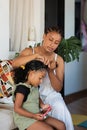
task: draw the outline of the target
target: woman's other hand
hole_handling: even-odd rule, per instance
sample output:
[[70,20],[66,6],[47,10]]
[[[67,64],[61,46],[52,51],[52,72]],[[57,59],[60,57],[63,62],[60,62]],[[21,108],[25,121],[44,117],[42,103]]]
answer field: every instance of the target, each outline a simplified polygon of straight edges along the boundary
[[56,61],[50,61],[48,65],[48,68],[52,70],[55,70],[53,69],[57,68],[57,66],[58,66]]

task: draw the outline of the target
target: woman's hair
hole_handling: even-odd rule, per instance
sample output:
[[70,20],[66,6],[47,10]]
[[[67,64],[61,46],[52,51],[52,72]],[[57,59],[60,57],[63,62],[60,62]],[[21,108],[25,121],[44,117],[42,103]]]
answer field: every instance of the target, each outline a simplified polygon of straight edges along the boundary
[[35,70],[35,71],[39,70],[43,71],[41,70],[46,70],[47,69],[47,65],[46,65],[42,62],[38,60],[33,60],[27,63],[26,64],[25,66],[21,66],[13,70],[13,74],[14,72],[13,76],[14,74],[13,79],[15,84],[19,84],[17,83],[21,82],[23,83],[27,81],[28,76],[28,72],[31,71]]
[[53,27],[49,27],[45,29],[45,34],[48,34],[50,32],[55,32],[59,34],[63,37],[63,32],[61,28],[57,26],[51,26]]

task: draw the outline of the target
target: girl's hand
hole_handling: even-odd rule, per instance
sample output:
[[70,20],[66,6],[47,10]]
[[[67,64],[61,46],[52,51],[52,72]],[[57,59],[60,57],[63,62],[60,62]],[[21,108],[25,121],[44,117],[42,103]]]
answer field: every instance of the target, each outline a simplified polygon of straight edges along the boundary
[[42,114],[41,113],[37,113],[36,115],[35,113],[33,118],[37,120],[43,120],[44,118]]
[[50,108],[52,107],[48,104],[44,104],[42,107],[42,110],[45,111],[50,107]]

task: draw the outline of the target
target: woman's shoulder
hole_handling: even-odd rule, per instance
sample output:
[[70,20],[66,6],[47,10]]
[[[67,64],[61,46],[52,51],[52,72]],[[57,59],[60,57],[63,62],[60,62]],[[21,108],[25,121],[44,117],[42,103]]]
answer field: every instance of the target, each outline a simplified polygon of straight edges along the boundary
[[59,60],[60,61],[64,61],[62,57],[56,53],[54,53],[55,57],[57,61]]
[[62,57],[60,55],[56,54],[57,56],[56,60],[58,64],[64,63],[64,61]]
[[32,48],[25,48],[25,49],[21,51],[20,56],[23,55],[28,55],[32,54],[33,50]]
[[63,61],[63,58],[59,55],[58,54],[58,59],[59,59]]

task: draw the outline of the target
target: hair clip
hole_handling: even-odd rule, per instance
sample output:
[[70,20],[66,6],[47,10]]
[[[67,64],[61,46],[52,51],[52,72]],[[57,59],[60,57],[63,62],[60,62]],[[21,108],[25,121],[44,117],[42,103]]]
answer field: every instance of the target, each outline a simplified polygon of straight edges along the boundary
[[25,67],[26,66],[21,65],[23,66],[20,66],[24,71]]

